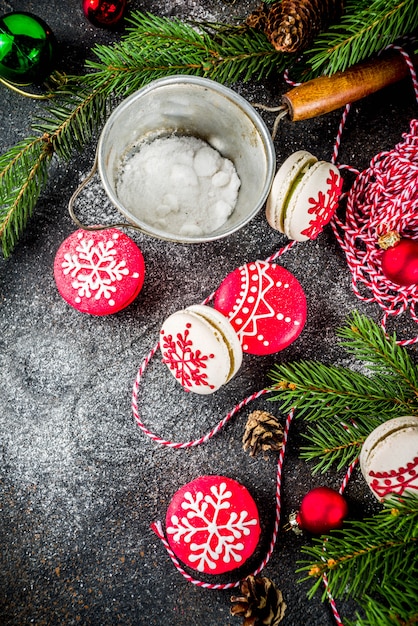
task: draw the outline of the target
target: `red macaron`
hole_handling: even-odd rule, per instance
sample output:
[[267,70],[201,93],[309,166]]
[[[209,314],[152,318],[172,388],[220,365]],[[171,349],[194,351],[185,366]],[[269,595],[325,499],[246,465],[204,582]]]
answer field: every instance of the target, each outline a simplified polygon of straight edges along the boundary
[[259,515],[255,502],[246,488],[238,482],[224,476],[209,475],[200,477],[185,485],[174,494],[166,514],[166,532],[171,549],[181,561],[197,571],[212,574],[221,574],[240,567],[254,552],[258,544],[260,533]]
[[300,335],[306,322],[307,312],[306,296],[298,280],[282,266],[264,261],[256,261],[237,268],[224,279],[215,294],[214,307],[225,315],[237,333],[244,352],[257,355],[265,355],[277,352],[287,347]]
[[56,254],[54,265],[54,276],[59,293],[68,304],[81,312],[102,316],[117,312],[129,305],[138,295],[143,285],[145,273],[145,265],[142,253],[133,240],[116,228],[92,231],[77,230],[62,243]]

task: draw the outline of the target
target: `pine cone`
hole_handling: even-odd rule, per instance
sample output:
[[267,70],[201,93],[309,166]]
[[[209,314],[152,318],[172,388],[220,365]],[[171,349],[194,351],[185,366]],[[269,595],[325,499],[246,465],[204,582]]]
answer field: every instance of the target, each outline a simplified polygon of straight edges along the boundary
[[327,28],[330,23],[339,19],[343,9],[343,0],[284,0],[273,4],[268,12],[264,30],[270,42],[277,51],[292,53],[301,51],[308,47],[316,35]]
[[262,450],[264,458],[267,458],[266,452],[270,450],[273,451],[280,451],[283,439],[283,428],[275,416],[265,411],[254,411],[248,417],[242,441],[244,450],[250,449],[250,456],[255,456]]
[[231,609],[231,614],[244,617],[243,626],[277,626],[283,618],[286,607],[281,591],[277,589],[272,581],[266,577],[256,578],[253,576],[249,576],[240,583],[240,591],[242,595],[231,597],[231,602],[236,603]]
[[246,19],[245,24],[249,27],[259,31],[265,31],[266,26],[267,22],[267,16],[269,11],[268,6],[264,3],[260,4]]

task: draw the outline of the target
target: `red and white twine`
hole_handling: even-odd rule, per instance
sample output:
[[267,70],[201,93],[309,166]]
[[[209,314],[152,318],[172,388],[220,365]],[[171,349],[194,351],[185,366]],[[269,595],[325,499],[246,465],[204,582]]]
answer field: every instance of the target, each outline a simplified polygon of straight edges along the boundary
[[[335,214],[331,222],[334,234],[345,255],[351,274],[352,289],[358,298],[369,303],[377,303],[383,311],[381,323],[385,331],[388,318],[409,312],[411,319],[418,324],[418,313],[416,309],[418,294],[418,285],[413,285],[401,287],[391,282],[383,273],[381,267],[381,258],[383,251],[378,244],[379,236],[391,230],[397,231],[401,236],[418,239],[418,119],[411,120],[409,132],[403,134],[403,140],[391,150],[379,153],[372,159],[368,168],[361,172],[349,166],[340,165],[340,169],[348,169],[357,175],[350,189],[344,196],[346,203],[345,218],[341,219]],[[408,66],[417,102],[418,102],[418,80],[412,60],[405,50],[398,46],[389,46],[400,52]],[[338,131],[332,159],[334,164],[337,160],[342,134],[350,107],[346,105]],[[398,340],[399,345],[408,345],[418,342],[418,335],[410,339]]]
[[[283,444],[278,458],[276,480],[276,512],[274,526],[271,539],[267,553],[262,561],[255,571],[251,574],[256,577],[267,565],[274,550],[279,530],[281,511],[281,482],[282,470],[289,429],[293,416],[293,411],[290,411],[287,417],[283,435]],[[225,590],[238,587],[240,585],[241,579],[233,582],[217,584],[205,582],[194,578],[184,570],[170,547],[163,530],[161,522],[157,521],[150,525],[152,529],[162,541],[172,561],[176,568],[188,581],[196,586],[208,589],[217,590]],[[248,398],[248,402],[268,391],[264,389]]]
[[[349,166],[339,165],[340,169],[347,169],[356,174],[356,178],[350,190],[344,195],[346,200],[346,212],[344,220],[334,216],[331,225],[338,242],[345,254],[352,277],[352,287],[357,297],[367,302],[377,302],[384,312],[381,326],[385,328],[388,317],[409,311],[413,320],[418,323],[418,313],[415,308],[418,294],[418,286],[396,287],[382,275],[380,268],[381,251],[377,245],[377,240],[384,230],[397,230],[399,234],[418,239],[418,120],[412,120],[409,132],[403,135],[403,140],[393,150],[375,155],[366,171],[360,172]],[[138,398],[140,383],[149,364],[159,348],[158,342],[146,356],[139,367],[132,391],[132,410],[136,423],[142,432],[157,444],[176,449],[190,448],[207,442],[213,437],[246,405],[268,392],[267,388],[252,394],[241,401],[206,434],[196,439],[185,442],[173,442],[162,438],[147,428],[139,415]],[[268,563],[275,547],[279,530],[281,514],[281,486],[283,465],[290,427],[294,414],[293,409],[287,416],[282,447],[278,458],[276,472],[275,521],[267,554],[252,575],[257,576]],[[223,590],[239,587],[241,580],[220,584],[209,583],[194,578],[182,567],[167,541],[161,522],[157,521],[150,526],[162,542],[176,569],[193,585],[208,589]],[[342,115],[333,151],[332,162],[337,163],[342,133],[351,107],[347,104]],[[418,81],[412,61],[407,53],[396,45],[391,47],[400,51],[409,67],[417,101],[418,97]],[[330,592],[327,578],[324,574],[323,580],[334,618],[338,625],[343,626],[335,601]],[[358,460],[357,458],[348,468],[338,492],[344,492]],[[267,258],[266,262],[273,262],[297,243],[292,241]],[[418,342],[416,338],[399,341],[402,345]],[[213,298],[213,293],[204,300],[203,304],[207,304]]]
[[146,435],[156,443],[163,446],[175,449],[185,449],[197,446],[207,442],[217,434],[230,420],[239,410],[254,400],[266,393],[269,389],[263,389],[252,394],[242,400],[221,420],[207,433],[200,438],[184,442],[173,442],[162,438],[150,431],[144,424],[140,417],[138,409],[138,395],[140,382],[144,374],[145,370],[151,359],[159,347],[158,343],[150,352],[141,364],[134,385],[132,395],[132,410],[136,423],[141,430]]
[[[400,235],[414,239],[418,238],[418,120],[411,120],[410,132],[403,134],[403,141],[390,151],[380,153],[373,158],[368,169],[358,174],[351,188],[346,195],[346,211],[344,220],[335,215],[331,223],[335,236],[345,254],[351,277],[352,288],[357,297],[365,302],[376,303],[383,309],[382,327],[386,328],[387,319],[409,311],[412,320],[418,324],[418,312],[416,308],[418,293],[418,284],[402,287],[394,285],[383,273],[381,267],[381,256],[383,251],[378,245],[378,238],[387,231],[396,230]],[[403,345],[415,343],[418,337],[398,341]]]
[[[200,438],[184,442],[173,442],[162,438],[155,434],[146,427],[139,414],[138,405],[138,396],[140,383],[149,364],[159,347],[158,342],[144,359],[140,366],[134,383],[132,395],[132,410],[136,423],[141,430],[145,434],[156,443],[170,448],[181,449],[193,447],[207,442],[219,432],[229,421],[234,416],[246,405],[268,392],[268,389],[264,388],[248,396],[235,405],[231,411],[206,434]],[[282,473],[290,426],[294,416],[294,412],[292,409],[287,416],[283,434],[283,440],[277,463],[276,474],[275,513],[274,525],[268,550],[264,558],[252,575],[257,576],[267,565],[274,551],[279,531],[281,516],[281,497]],[[165,536],[162,524],[159,520],[151,524],[151,528],[162,542],[177,571],[189,582],[194,585],[202,588],[214,590],[225,590],[235,588],[240,585],[241,580],[225,583],[211,583],[194,578],[181,565],[171,548]],[[323,578],[332,612],[337,624],[342,625],[335,602],[329,590],[326,575]],[[341,494],[346,487],[356,463],[356,461],[350,465],[344,478],[340,490]],[[211,296],[204,301],[207,302]]]

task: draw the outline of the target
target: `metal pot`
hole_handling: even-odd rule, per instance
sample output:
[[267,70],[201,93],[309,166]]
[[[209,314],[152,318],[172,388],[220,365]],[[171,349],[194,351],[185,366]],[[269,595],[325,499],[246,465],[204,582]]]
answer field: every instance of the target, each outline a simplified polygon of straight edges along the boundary
[[[269,192],[275,171],[275,155],[274,146],[268,130],[260,116],[245,99],[230,89],[212,80],[186,75],[177,75],[155,80],[126,99],[112,112],[100,136],[97,149],[97,165],[104,188],[110,200],[131,224],[143,232],[158,238],[185,243],[196,243],[214,240],[225,237],[238,230],[250,221],[262,207]],[[181,236],[160,230],[124,206],[118,197],[117,186],[119,171],[124,160],[139,141],[171,133],[190,135],[206,141],[224,157],[230,159],[234,164],[241,183],[236,207],[226,222],[214,232],[197,236]]]

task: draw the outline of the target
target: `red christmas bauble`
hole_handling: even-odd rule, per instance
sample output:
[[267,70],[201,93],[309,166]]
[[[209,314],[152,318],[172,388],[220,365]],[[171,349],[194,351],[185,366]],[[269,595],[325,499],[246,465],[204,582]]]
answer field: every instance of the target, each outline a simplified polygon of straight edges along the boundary
[[398,242],[384,251],[381,259],[382,267],[382,271],[385,276],[394,283],[403,286],[408,286],[418,284],[418,240],[405,238],[401,238]]
[[348,506],[346,501],[341,494],[331,488],[325,487],[319,487],[312,490],[306,494],[302,500],[299,511],[296,516],[296,522],[301,529],[316,535],[327,534],[330,530],[341,528],[344,520],[348,513]]
[[82,6],[84,14],[86,17],[93,25],[101,27],[111,27],[116,25],[122,18],[124,14],[127,2],[127,0],[82,0]]

